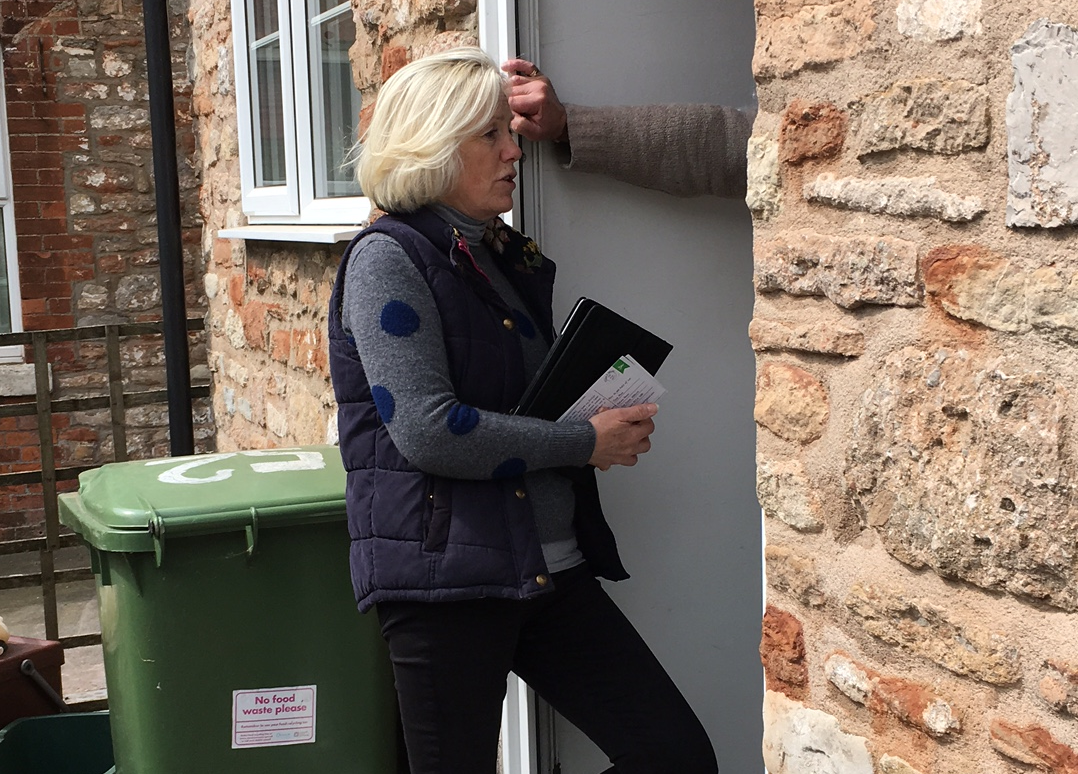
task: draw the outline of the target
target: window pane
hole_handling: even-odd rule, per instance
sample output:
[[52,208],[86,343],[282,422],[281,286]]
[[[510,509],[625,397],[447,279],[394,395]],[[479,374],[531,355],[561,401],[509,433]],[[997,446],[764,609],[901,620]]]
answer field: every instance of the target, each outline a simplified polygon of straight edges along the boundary
[[286,184],[285,159],[284,113],[283,83],[281,73],[281,44],[277,41],[253,51],[254,72],[252,85],[255,97],[253,121],[257,151],[255,182],[257,186]]
[[285,185],[286,181],[284,121],[284,104],[281,49],[276,0],[251,0],[248,4],[249,29],[255,30],[255,36],[250,43],[253,142],[255,149],[255,186]]
[[276,0],[253,0],[250,7],[251,19],[250,29],[254,30],[254,40],[258,40],[277,33],[279,29],[278,8]]
[[0,207],[0,333],[8,333],[12,331],[11,323],[7,257],[6,252],[6,238],[4,227],[3,207]]
[[310,65],[314,176],[316,198],[360,195],[360,190],[350,165],[344,166],[347,154],[356,140],[361,97],[353,82],[348,50],[355,42],[356,30],[350,3],[335,3],[330,0],[318,0],[310,5]]

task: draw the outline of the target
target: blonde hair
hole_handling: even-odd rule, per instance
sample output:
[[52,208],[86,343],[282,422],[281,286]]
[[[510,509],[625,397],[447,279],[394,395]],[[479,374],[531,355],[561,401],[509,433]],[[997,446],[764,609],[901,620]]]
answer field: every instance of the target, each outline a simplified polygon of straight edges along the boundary
[[454,188],[461,170],[457,151],[465,139],[481,131],[495,115],[504,96],[504,78],[493,61],[479,48],[463,47],[428,56],[406,65],[387,80],[379,92],[369,127],[360,142],[356,172],[363,194],[386,212],[409,212],[438,200]]

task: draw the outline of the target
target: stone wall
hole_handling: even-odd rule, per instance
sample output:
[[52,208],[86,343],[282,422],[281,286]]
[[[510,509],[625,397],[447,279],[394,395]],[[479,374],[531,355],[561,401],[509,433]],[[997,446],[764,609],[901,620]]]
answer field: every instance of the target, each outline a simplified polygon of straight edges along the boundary
[[[131,0],[75,0],[44,2],[0,0],[0,44],[3,54],[24,329],[33,330],[161,319],[161,307],[142,4]],[[186,69],[188,30],[180,3],[170,8],[184,237],[192,288],[199,235],[195,198],[199,181],[190,116],[190,84]],[[112,459],[111,421],[107,410],[54,416],[53,430],[58,466],[101,464]],[[104,341],[49,347],[54,399],[108,393]],[[39,487],[0,487],[0,540],[40,534],[42,510]],[[127,339],[121,348],[127,390],[159,389],[166,383],[161,338]],[[0,471],[35,469],[41,462],[35,417],[0,419]],[[162,404],[128,411],[127,448],[132,457],[168,455],[167,408]],[[33,380],[22,367],[0,366],[0,393],[18,401],[33,400]],[[208,404],[196,407],[196,437],[202,449],[213,443]],[[205,354],[198,337],[193,338],[192,364],[205,375]],[[200,316],[204,303],[200,293],[188,292],[188,316]]]
[[[217,443],[222,450],[316,443],[336,440],[336,410],[329,378],[326,323],[329,295],[344,244],[325,247],[295,243],[229,240],[216,237],[219,229],[247,224],[241,208],[230,10],[228,4],[217,0],[192,0],[190,11],[194,80],[193,111],[196,117],[204,183],[201,190],[206,295],[209,305],[209,365],[213,373]],[[358,40],[350,52],[355,83],[364,97],[361,121],[368,116],[382,82],[407,62],[434,51],[477,42],[476,0],[422,0],[405,4],[386,0],[361,0],[353,5]]]
[[766,516],[767,609],[761,653],[767,676],[765,760],[771,773],[957,774],[1037,771],[1078,773],[1078,511],[1074,475],[1078,446],[1072,420],[1078,405],[1078,142],[1078,8],[1069,0],[1037,0],[1021,4],[957,0],[756,0],[758,33],[754,64],[761,106],[752,142],[749,202],[755,213],[755,311],[750,334],[757,355],[758,495]]

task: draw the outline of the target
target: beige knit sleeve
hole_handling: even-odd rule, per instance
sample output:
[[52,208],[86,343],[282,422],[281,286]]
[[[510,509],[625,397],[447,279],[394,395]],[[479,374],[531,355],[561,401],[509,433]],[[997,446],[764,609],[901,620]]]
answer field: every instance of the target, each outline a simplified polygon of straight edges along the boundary
[[618,180],[680,196],[712,195],[729,198],[743,198],[746,192],[747,164],[747,143],[752,129],[752,117],[745,112],[717,105],[675,104],[665,105],[594,107],[567,105],[569,143],[555,143],[561,161],[572,170],[606,174]]

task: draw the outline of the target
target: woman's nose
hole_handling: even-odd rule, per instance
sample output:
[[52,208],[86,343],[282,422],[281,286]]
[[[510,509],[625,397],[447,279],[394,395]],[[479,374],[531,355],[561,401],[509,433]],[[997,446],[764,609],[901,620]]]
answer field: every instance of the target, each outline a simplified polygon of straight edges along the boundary
[[505,147],[502,154],[503,159],[508,162],[514,162],[518,160],[523,156],[523,152],[517,144],[515,140],[511,139],[507,139]]

